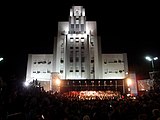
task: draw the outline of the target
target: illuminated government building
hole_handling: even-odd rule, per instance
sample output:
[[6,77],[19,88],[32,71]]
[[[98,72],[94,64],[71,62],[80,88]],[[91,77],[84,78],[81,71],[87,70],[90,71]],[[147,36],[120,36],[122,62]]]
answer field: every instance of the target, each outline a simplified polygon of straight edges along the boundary
[[97,36],[97,25],[96,21],[86,21],[85,8],[82,6],[73,6],[70,10],[69,21],[62,21],[58,22],[58,33],[54,40],[53,54],[28,54],[28,60],[26,78],[26,82],[30,83],[36,80],[43,86],[45,90],[57,90],[56,81],[58,78],[61,82],[58,88],[62,91],[66,91],[83,90],[83,91],[90,90],[113,90],[120,91],[125,94],[126,85],[125,81],[129,76],[135,79],[135,75],[129,75],[128,69],[127,54],[125,53],[121,53],[101,54],[101,40],[99,36]]

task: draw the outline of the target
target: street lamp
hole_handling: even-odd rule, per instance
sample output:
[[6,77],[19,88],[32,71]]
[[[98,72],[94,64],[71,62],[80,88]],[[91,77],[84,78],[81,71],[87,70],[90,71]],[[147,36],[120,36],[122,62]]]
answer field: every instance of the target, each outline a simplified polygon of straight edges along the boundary
[[152,68],[153,72],[155,67],[154,65],[154,61],[159,59],[157,58],[159,57],[153,57],[153,58],[149,56],[144,57],[147,59],[145,60],[151,61]]
[[0,61],[3,61],[3,59],[4,58],[0,57]]
[[153,83],[150,87],[151,90],[152,88],[155,89],[157,89],[158,82],[157,81],[157,77],[155,77],[156,75],[154,63],[155,60],[158,60],[158,57],[152,57],[146,56],[146,58],[145,56],[146,60],[151,61],[152,66],[152,70],[154,71],[150,72],[150,79],[154,80],[153,81]]

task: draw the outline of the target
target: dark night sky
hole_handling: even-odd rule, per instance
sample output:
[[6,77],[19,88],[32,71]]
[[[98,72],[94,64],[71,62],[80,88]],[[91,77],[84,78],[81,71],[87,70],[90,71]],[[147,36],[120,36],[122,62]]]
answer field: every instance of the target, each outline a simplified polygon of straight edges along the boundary
[[[144,58],[145,54],[146,55],[160,56],[159,46],[158,41],[160,37],[158,32],[160,27],[159,22],[160,21],[157,3],[137,2],[138,3],[130,2],[127,3],[123,2],[113,2],[113,3],[97,1],[98,2],[82,0],[78,1],[74,0],[70,1],[64,0],[60,0],[57,2],[52,2],[48,3],[40,2],[8,2],[2,4],[1,17],[1,33],[0,56],[4,57],[4,61],[0,63],[0,67],[1,76],[5,75],[10,76],[14,75],[18,78],[22,79],[25,78],[26,69],[27,63],[27,57],[28,53],[52,53],[53,47],[53,37],[57,35],[57,27],[58,21],[68,21],[69,13],[69,9],[74,5],[81,5],[85,7],[87,20],[90,21],[97,21],[97,30],[98,36],[101,36],[102,44],[102,49],[103,53],[127,53],[128,56],[129,68],[131,71],[135,71],[139,75],[148,72],[151,66]],[[159,66],[159,61],[156,61],[157,69]]]

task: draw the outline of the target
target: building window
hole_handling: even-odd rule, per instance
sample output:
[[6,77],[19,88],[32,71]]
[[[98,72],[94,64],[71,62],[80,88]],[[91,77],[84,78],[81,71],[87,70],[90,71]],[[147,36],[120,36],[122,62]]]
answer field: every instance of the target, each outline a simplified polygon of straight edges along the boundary
[[94,70],[91,70],[91,74],[95,73],[94,72]]
[[77,56],[76,58],[76,62],[79,62],[79,58]]
[[64,60],[62,59],[61,58],[60,63],[64,63]]
[[70,42],[73,42],[73,38],[70,38]]
[[49,70],[47,70],[47,73],[51,73],[51,71]]
[[79,72],[79,70],[74,71],[77,72]]
[[82,57],[81,60],[81,62],[85,62],[85,57]]
[[85,72],[85,70],[81,70],[81,72]]
[[81,42],[84,43],[84,37],[81,37]]
[[73,57],[70,57],[70,62],[73,62]]
[[122,73],[123,71],[124,70],[119,70],[119,73]]
[[94,60],[91,60],[91,63],[94,63]]
[[76,38],[76,42],[79,42],[79,38],[77,36]]
[[84,29],[84,24],[81,24],[81,30],[83,33]]
[[78,29],[79,28],[79,24],[76,24],[76,28]]
[[71,28],[74,29],[74,24],[71,24]]
[[76,50],[76,55],[78,58],[79,54],[79,51]]
[[116,59],[115,61],[114,59],[114,63],[117,63]]
[[60,70],[61,75],[63,72],[63,70]]
[[71,50],[70,53],[70,57],[73,57],[73,50]]
[[119,60],[118,59],[118,63],[123,63],[125,61]]

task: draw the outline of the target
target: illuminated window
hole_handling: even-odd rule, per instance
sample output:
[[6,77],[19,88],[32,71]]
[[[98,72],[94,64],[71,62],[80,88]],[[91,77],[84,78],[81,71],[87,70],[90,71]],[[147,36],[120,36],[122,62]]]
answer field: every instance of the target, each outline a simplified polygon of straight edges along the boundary
[[73,42],[73,38],[70,38],[70,42]]
[[84,37],[81,37],[81,42],[84,43]]
[[77,36],[75,40],[76,40],[76,44],[77,43],[79,42],[79,38]]

